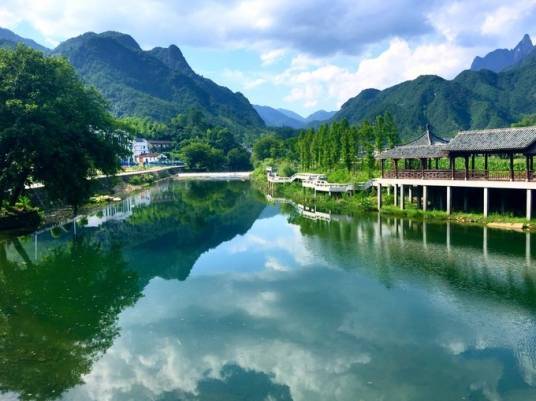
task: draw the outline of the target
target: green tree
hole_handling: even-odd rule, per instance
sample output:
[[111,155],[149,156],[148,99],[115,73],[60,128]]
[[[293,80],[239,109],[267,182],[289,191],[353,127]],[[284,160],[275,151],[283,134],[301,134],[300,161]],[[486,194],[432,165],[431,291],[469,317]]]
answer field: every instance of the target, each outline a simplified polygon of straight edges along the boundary
[[383,149],[386,135],[386,132],[384,116],[380,115],[376,117],[375,123],[373,127],[374,137],[374,144],[375,150],[379,152]]
[[374,158],[374,128],[369,122],[365,121],[359,128],[359,137],[364,154],[367,171],[369,172],[369,175],[371,175],[374,168],[375,159]]
[[524,116],[519,122],[512,124],[512,127],[525,127],[536,126],[536,114],[531,114],[533,115]]
[[222,151],[213,147],[206,143],[198,141],[193,141],[182,147],[179,153],[181,158],[187,165],[190,169],[198,171],[211,171],[222,170],[225,164],[225,158]]
[[147,117],[129,116],[121,118],[118,122],[119,126],[133,135],[151,139],[151,138],[160,139],[170,139],[169,127],[163,123],[155,121]]
[[399,135],[397,127],[392,116],[389,112],[385,112],[383,116],[383,120],[385,136],[386,144],[389,149],[399,144],[400,140],[399,139]]
[[259,138],[254,145],[253,150],[253,156],[255,161],[261,161],[270,158],[277,159],[283,157],[285,154],[285,145],[283,140],[279,137],[275,135],[269,134]]
[[26,186],[33,182],[43,183],[51,199],[63,201],[73,206],[75,214],[79,205],[91,194],[91,177],[98,173],[113,174],[120,168],[120,158],[128,155],[128,135],[123,131],[117,130],[117,125],[107,110],[107,104],[97,92],[83,85],[72,67],[66,60],[55,57],[46,57],[40,52],[20,45],[14,50],[0,50],[0,201],[13,206],[23,194]]
[[250,153],[243,148],[235,148],[231,149],[227,155],[227,163],[229,170],[234,171],[248,171],[252,168],[250,159],[251,157]]

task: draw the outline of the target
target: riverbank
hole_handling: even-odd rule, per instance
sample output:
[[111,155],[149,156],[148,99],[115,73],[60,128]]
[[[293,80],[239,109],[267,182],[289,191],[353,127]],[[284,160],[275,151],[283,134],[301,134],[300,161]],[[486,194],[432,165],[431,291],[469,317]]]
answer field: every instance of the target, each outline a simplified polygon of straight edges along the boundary
[[[170,179],[179,171],[179,167],[163,167],[120,173],[114,176],[99,176],[94,193],[90,201],[80,207],[79,212],[81,216],[87,215],[100,209],[105,204],[119,201],[133,194],[148,188],[158,182]],[[36,228],[49,226],[72,219],[73,215],[72,208],[58,203],[51,202],[47,199],[44,187],[34,187],[28,194],[33,204],[39,207],[42,211],[41,215],[42,219]]]
[[[365,213],[378,213],[376,195],[368,191],[358,192],[353,195],[343,195],[333,196],[319,193],[315,195],[312,191],[305,189],[300,184],[281,184],[269,185],[265,173],[257,169],[253,175],[253,182],[265,193],[275,198],[285,198],[294,202],[312,207],[321,212],[343,215],[355,216]],[[492,214],[485,218],[482,214],[470,213],[453,213],[449,215],[445,211],[433,210],[424,211],[413,204],[407,203],[404,210],[392,205],[393,198],[388,196],[384,198],[385,203],[380,212],[382,215],[408,218],[420,221],[451,222],[462,224],[478,225],[493,228],[518,231],[536,231],[536,220],[527,221],[524,217],[518,217],[500,214]]]

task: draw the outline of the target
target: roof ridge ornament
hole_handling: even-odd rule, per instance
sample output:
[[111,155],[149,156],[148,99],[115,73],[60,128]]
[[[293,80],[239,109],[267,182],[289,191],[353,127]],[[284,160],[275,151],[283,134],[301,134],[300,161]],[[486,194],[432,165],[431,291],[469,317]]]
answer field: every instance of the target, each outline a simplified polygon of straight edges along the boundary
[[426,126],[426,134],[429,146],[433,144],[433,140],[431,131],[431,127],[429,123],[427,123]]

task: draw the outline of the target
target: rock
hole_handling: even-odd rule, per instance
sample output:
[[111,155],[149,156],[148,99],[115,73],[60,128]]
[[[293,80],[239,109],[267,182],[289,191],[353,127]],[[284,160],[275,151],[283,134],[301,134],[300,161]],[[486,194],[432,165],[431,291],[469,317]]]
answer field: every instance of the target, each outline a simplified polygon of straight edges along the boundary
[[522,231],[526,228],[526,224],[522,223],[508,223],[492,222],[487,224],[487,227],[507,230]]

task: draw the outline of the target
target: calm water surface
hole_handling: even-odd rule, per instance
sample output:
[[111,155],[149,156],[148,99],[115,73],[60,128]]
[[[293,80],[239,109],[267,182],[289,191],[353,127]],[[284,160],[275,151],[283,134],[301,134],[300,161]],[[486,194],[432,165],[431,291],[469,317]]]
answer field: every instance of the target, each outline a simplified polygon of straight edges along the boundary
[[323,222],[307,220],[288,207],[268,205],[247,183],[167,183],[112,206],[81,222],[19,238],[3,239],[0,245],[0,400],[40,400],[273,401],[360,400],[367,401],[536,400],[536,264],[530,250],[536,251],[536,239],[526,234],[463,226],[424,224],[406,220],[371,217]]

